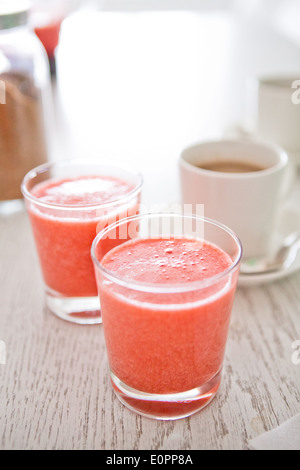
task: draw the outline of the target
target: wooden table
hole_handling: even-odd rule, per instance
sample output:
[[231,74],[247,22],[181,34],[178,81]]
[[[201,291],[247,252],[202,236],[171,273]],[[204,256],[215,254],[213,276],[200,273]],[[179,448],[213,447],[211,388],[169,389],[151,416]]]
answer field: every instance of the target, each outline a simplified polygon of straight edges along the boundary
[[[110,385],[102,326],[81,326],[62,321],[45,310],[41,275],[27,215],[22,212],[0,220],[0,449],[74,449],[129,450],[148,449],[154,451],[167,450],[222,449],[247,449],[251,439],[279,425],[300,411],[300,365],[293,360],[293,343],[300,339],[300,272],[268,284],[238,287],[233,311],[225,360],[222,384],[216,397],[209,406],[191,417],[175,421],[157,421],[140,417],[124,407],[115,396]],[[154,162],[144,164],[145,176],[145,192],[158,200],[173,201],[177,192],[177,183],[172,169],[168,179],[169,185],[164,184],[168,163],[158,156],[159,166]],[[298,188],[296,202],[300,200]]]

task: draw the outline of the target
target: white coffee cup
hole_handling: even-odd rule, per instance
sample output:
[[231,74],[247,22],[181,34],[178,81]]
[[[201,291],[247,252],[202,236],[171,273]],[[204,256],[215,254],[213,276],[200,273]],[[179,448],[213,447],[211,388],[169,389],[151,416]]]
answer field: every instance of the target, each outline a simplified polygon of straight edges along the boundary
[[275,143],[282,147],[295,159],[296,163],[300,163],[300,73],[298,77],[277,76],[271,76],[259,77],[252,80],[254,87],[250,88],[254,94],[252,97],[255,104],[254,114],[255,124],[254,132],[260,137]]
[[[258,140],[218,140],[198,143],[183,150],[179,160],[181,181],[182,203],[196,212],[200,204],[204,204],[204,216],[223,223],[233,230],[242,241],[244,258],[255,257],[267,254],[270,248],[270,244],[282,203],[285,199],[288,170],[288,156],[284,150],[274,144]],[[225,161],[253,164],[263,168],[257,171],[241,172],[234,172],[214,171],[201,168],[202,165]]]

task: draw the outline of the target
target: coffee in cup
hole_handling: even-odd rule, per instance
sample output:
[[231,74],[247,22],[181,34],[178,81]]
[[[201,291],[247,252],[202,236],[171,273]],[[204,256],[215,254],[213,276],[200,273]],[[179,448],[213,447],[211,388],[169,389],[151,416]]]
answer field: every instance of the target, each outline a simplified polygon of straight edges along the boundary
[[280,146],[263,141],[262,140],[227,140],[209,141],[196,144],[185,149],[180,156],[180,169],[182,200],[183,204],[187,204],[194,212],[199,204],[203,204],[205,216],[223,223],[236,232],[243,244],[244,257],[248,258],[267,254],[270,248],[272,237],[286,191],[286,180],[288,173],[288,157],[286,153]]
[[249,163],[251,162],[237,161],[227,160],[221,161],[223,160],[216,159],[215,161],[211,161],[206,163],[205,162],[196,166],[200,168],[211,171],[216,171],[228,173],[246,173],[256,171],[260,171],[264,169],[264,167],[260,165]]

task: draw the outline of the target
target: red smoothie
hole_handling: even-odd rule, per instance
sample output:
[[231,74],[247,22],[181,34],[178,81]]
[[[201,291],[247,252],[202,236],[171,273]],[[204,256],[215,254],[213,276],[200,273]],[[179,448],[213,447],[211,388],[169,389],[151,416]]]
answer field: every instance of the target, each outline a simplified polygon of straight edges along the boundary
[[[167,239],[136,239],[128,241],[107,253],[100,263],[107,270],[124,279],[128,279],[128,284],[112,282],[96,269],[105,337],[110,367],[113,374],[125,384],[136,390],[154,394],[174,394],[197,388],[213,379],[221,371],[236,283],[231,281],[230,276],[220,277],[217,282],[189,290],[182,288],[184,282],[191,287],[192,283],[208,279],[223,272],[233,264],[232,259],[222,250],[216,246],[199,240],[186,238]],[[137,405],[136,400],[132,399],[132,406],[141,406],[141,411],[149,412],[149,407],[153,407],[155,414],[159,413],[159,405],[155,402]],[[167,403],[161,413],[177,413],[176,407],[182,405],[172,403],[169,410]],[[167,288],[161,292],[155,291],[155,285]],[[136,288],[139,282],[148,284],[148,288],[140,284],[140,289]],[[191,402],[190,408],[200,406]],[[215,385],[218,389],[219,379]],[[174,286],[170,292],[170,284]]]
[[[105,176],[84,176],[55,180],[50,180],[38,184],[31,190],[31,194],[43,204],[30,204],[28,208],[40,261],[44,279],[49,290],[65,297],[84,297],[97,296],[97,290],[93,266],[90,253],[91,245],[97,231],[108,225],[110,221],[114,221],[126,216],[136,214],[138,210],[138,203],[137,198],[122,206],[118,205],[105,209],[100,205],[114,201],[121,200],[134,189],[131,184],[116,178]],[[107,240],[107,250],[113,246],[113,241]]]

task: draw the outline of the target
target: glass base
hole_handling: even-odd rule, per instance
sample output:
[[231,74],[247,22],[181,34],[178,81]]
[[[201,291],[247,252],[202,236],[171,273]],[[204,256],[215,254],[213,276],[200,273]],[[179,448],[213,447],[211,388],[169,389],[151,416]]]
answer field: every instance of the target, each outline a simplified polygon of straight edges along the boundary
[[197,388],[184,392],[173,394],[152,394],[143,392],[133,389],[122,382],[111,372],[111,380],[113,388],[119,400],[129,409],[143,416],[158,420],[173,420],[187,417],[194,414],[202,409],[209,404],[216,394],[220,385],[221,379],[221,369],[210,381]]
[[99,296],[93,297],[58,297],[48,293],[46,293],[46,305],[49,310],[58,317],[64,320],[77,324],[88,325],[98,324],[102,323],[99,300]]
[[0,203],[0,216],[4,216],[4,217],[12,215],[23,211],[25,208],[23,199],[18,199],[14,200],[1,200]]

